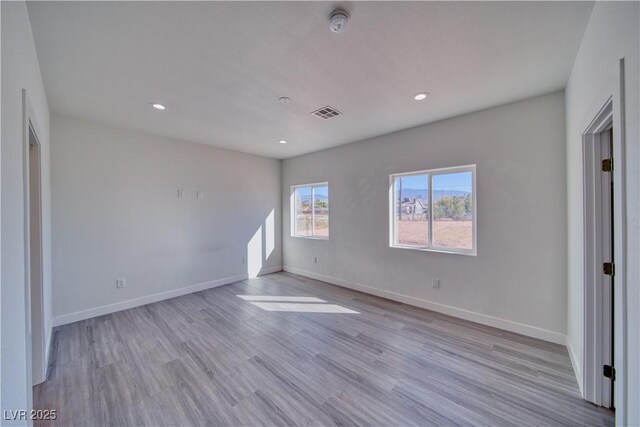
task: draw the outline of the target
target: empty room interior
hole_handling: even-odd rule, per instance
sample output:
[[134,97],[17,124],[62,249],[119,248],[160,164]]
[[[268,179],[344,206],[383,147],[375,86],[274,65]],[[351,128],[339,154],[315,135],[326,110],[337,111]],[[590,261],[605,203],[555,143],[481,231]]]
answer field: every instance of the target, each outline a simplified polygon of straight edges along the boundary
[[640,3],[636,1],[379,2],[1,1],[0,298],[0,426],[569,426],[640,426]]

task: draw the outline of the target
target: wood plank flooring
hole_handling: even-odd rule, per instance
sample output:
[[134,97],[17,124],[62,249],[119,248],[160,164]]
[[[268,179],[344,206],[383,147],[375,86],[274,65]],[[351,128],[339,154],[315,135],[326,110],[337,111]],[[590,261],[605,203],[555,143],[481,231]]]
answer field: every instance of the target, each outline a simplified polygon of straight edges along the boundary
[[265,425],[425,426],[430,425],[577,425],[612,426],[613,413],[582,401],[565,347],[488,327],[286,273],[278,273],[55,328],[48,381],[34,388],[35,408],[58,410],[57,425],[99,426],[220,425],[244,426]]

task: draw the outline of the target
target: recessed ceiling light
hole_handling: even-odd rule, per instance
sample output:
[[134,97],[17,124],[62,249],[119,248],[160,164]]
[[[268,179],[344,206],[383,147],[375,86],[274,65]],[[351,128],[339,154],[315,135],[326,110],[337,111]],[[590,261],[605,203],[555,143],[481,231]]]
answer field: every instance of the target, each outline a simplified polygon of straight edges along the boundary
[[292,100],[288,97],[284,96],[279,98],[279,102],[282,104],[289,104],[291,101]]
[[157,103],[151,103],[150,105],[154,108],[158,110],[165,110],[166,108],[163,104]]
[[285,144],[288,142],[285,140],[279,140],[279,143],[281,144]]
[[420,92],[422,93],[417,93],[414,97],[414,99],[420,101],[426,99],[429,94],[428,92]]

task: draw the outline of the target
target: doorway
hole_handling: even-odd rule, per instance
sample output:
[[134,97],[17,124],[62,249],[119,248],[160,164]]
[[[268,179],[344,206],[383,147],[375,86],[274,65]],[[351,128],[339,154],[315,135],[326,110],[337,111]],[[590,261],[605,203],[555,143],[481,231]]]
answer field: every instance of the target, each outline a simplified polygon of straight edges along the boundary
[[585,330],[589,331],[585,338],[585,366],[595,374],[586,378],[586,399],[594,403],[611,409],[615,409],[614,383],[615,379],[614,349],[615,339],[614,329],[615,299],[615,255],[614,251],[615,185],[613,172],[616,162],[613,148],[614,134],[612,105],[610,101],[596,118],[584,139],[584,155],[585,247]]
[[45,357],[44,301],[43,280],[42,207],[41,174],[41,146],[33,125],[29,121],[28,126],[28,170],[26,174],[28,181],[27,185],[28,193],[27,197],[28,229],[27,237],[28,241],[27,255],[28,259],[28,290],[30,309],[30,328],[32,381],[33,385],[43,382],[46,376]]

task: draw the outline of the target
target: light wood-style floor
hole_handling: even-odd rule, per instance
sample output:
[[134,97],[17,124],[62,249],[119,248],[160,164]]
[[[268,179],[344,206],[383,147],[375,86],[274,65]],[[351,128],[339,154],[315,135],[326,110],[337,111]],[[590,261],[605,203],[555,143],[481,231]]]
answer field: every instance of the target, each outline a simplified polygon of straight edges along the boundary
[[58,409],[58,425],[237,425],[368,425],[372,426],[449,425],[576,425],[611,426],[613,421],[612,413],[581,400],[567,351],[564,347],[401,304],[286,273],[278,273],[59,327],[55,329],[48,381],[35,388],[35,408]]

